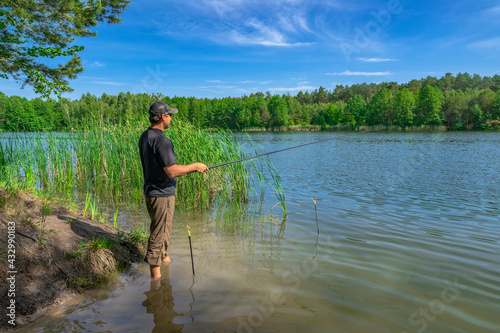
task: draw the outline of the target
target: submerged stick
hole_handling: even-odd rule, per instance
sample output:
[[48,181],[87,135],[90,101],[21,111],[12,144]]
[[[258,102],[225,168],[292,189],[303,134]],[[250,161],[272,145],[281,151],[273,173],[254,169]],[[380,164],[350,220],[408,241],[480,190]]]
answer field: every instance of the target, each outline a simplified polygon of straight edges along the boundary
[[191,235],[191,231],[189,226],[187,226],[188,234],[190,249],[191,259],[192,265],[193,277],[195,274],[194,267],[193,254],[192,250]]

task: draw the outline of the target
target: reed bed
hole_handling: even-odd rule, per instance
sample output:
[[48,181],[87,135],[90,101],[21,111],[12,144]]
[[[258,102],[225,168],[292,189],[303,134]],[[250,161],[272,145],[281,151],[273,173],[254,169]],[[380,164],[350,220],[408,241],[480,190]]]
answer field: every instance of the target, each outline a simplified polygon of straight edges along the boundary
[[[80,132],[35,135],[27,133],[14,133],[7,139],[3,138],[0,147],[0,181],[3,185],[16,184],[28,189],[37,189],[57,195],[72,198],[82,203],[90,196],[101,204],[112,205],[127,204],[142,208],[143,202],[142,186],[144,182],[138,147],[139,135],[150,125],[145,123],[136,123],[125,126],[108,126],[101,124],[90,124]],[[178,178],[176,203],[181,207],[197,209],[206,208],[217,202],[224,202],[240,206],[252,198],[252,194],[258,193],[253,187],[263,185],[251,180],[262,176],[251,177],[251,173],[273,166],[265,162],[255,162],[264,164],[262,168],[249,167],[244,163],[236,163],[210,170],[202,174],[195,173]],[[178,164],[188,164],[196,162],[203,162],[209,166],[243,158],[245,155],[239,142],[230,131],[216,130],[210,132],[202,131],[185,122],[175,122],[165,133],[174,143]],[[273,175],[277,174],[275,170],[271,170]]]

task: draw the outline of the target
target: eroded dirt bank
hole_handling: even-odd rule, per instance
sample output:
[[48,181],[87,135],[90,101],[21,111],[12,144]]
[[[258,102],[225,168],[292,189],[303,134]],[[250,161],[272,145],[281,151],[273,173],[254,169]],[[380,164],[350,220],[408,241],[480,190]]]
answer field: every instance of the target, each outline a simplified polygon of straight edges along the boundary
[[141,260],[144,252],[144,239],[131,234],[125,234],[111,225],[93,221],[52,202],[21,191],[6,191],[0,188],[0,282],[1,312],[0,330],[22,325],[31,321],[65,299],[87,288],[95,288],[111,277],[113,273],[127,268],[134,262]]

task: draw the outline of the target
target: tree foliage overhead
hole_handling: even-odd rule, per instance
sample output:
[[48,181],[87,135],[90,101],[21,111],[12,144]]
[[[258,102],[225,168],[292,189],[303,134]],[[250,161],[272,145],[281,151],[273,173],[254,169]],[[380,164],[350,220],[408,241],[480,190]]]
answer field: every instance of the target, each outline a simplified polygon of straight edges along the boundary
[[[84,47],[75,45],[71,46],[76,37],[95,37],[97,32],[90,30],[100,22],[115,23],[121,22],[119,16],[128,4],[130,0],[90,0],[86,1],[76,0],[0,0],[0,76],[5,79],[12,78],[23,86],[27,84],[33,86],[36,93],[48,99],[52,92],[59,96],[63,92],[72,90],[69,86],[67,79],[74,79],[83,69],[78,52],[83,51]],[[53,61],[48,60],[57,57],[71,57],[62,64],[52,65]]]

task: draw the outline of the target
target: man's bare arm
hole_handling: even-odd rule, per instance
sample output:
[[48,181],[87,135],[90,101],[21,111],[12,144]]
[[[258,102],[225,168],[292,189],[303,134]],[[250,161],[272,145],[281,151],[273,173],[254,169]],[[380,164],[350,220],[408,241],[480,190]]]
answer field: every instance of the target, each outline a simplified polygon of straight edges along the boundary
[[208,168],[205,164],[201,163],[192,163],[194,164],[184,165],[179,165],[175,164],[168,166],[164,167],[164,169],[166,173],[169,178],[174,178],[186,175],[187,174],[194,171],[202,173],[208,170]]

